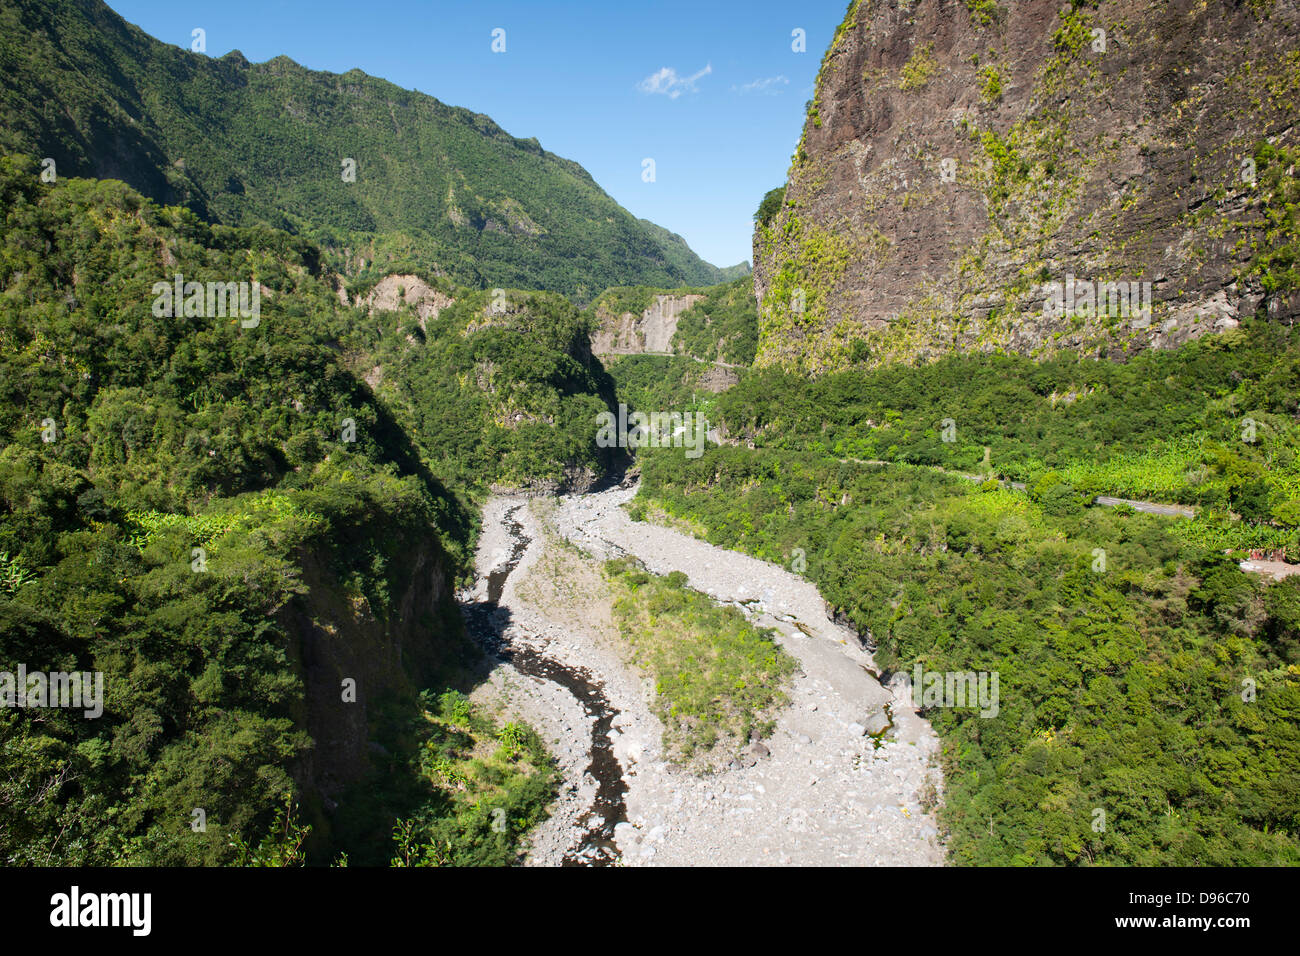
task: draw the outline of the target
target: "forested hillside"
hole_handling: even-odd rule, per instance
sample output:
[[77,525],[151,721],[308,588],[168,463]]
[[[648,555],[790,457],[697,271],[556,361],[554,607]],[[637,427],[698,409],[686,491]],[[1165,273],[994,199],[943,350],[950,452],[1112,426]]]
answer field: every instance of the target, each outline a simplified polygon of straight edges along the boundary
[[218,59],[160,42],[127,23],[99,0],[5,0],[0,5],[0,149],[54,159],[59,174],[121,179],[159,202],[185,205],[203,218],[236,226],[260,223],[310,237],[341,270],[363,276],[398,271],[440,272],[467,286],[547,289],[585,301],[616,284],[700,285],[735,276],[701,261],[679,236],[631,215],[611,199],[578,164],[545,151],[535,139],[516,139],[486,117],[353,70],[342,75],[311,71],[284,57],[253,65],[235,51]]
[[[208,225],[184,208],[156,206],[119,182],[66,179],[43,185],[32,160],[4,158],[0,167],[0,596],[0,657],[33,670],[103,672],[103,715],[93,720],[71,711],[0,710],[0,744],[5,766],[0,824],[6,863],[202,863],[292,860],[351,852],[359,862],[386,862],[398,815],[406,858],[506,863],[548,799],[551,772],[536,737],[514,727],[493,769],[478,769],[497,730],[444,692],[461,684],[481,652],[467,642],[451,590],[463,573],[475,522],[466,501],[434,475],[420,447],[431,447],[447,473],[460,474],[441,449],[446,427],[466,449],[492,424],[484,407],[467,401],[464,417],[428,426],[441,437],[418,444],[343,360],[361,314],[343,306],[319,271],[319,250],[281,231]],[[190,309],[160,307],[156,283],[169,288],[178,273],[187,282],[256,282],[260,315],[210,314],[201,294]],[[499,329],[471,340],[525,383],[546,347],[513,361]],[[493,806],[505,808],[520,828],[491,830]],[[478,464],[479,487],[511,461]],[[540,451],[518,468],[554,469]],[[552,451],[585,455],[562,441]],[[478,391],[471,376],[460,395]]]
[[[1000,673],[1002,709],[992,720],[962,707],[924,710],[943,737],[946,787],[941,813],[953,862],[979,864],[1230,865],[1300,863],[1300,575],[1276,582],[1237,570],[1241,546],[1298,547],[1295,418],[1300,387],[1300,349],[1291,330],[1260,319],[1234,333],[1120,365],[1094,360],[953,357],[929,366],[831,375],[814,380],[771,370],[748,373],[737,387],[711,400],[710,416],[734,442],[693,461],[672,450],[642,450],[644,510],[661,509],[707,530],[709,540],[805,571],[876,649],[876,662],[887,669]],[[1193,520],[1087,506],[1098,493],[1194,502],[1201,510]],[[997,475],[1027,481],[1025,493],[998,484]]]
[[394,312],[378,312],[352,327],[344,338],[349,364],[371,381],[438,474],[460,489],[481,490],[492,484],[513,487],[583,489],[612,465],[614,450],[600,449],[593,443],[596,417],[614,402],[614,384],[587,348],[588,318],[556,293],[501,289],[499,294],[455,289],[456,301],[433,318],[421,319],[417,309],[405,304]]

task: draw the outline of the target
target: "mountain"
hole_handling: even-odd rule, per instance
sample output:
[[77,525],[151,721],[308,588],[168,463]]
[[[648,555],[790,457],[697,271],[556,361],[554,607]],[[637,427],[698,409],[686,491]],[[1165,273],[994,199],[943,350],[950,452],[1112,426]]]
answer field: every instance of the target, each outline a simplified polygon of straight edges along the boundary
[[[345,854],[358,863],[387,863],[396,819],[403,818],[449,861],[508,863],[550,799],[550,767],[533,737],[487,770],[482,787],[451,787],[418,759],[424,748],[437,748],[442,769],[477,767],[499,728],[456,694],[473,687],[482,652],[467,636],[452,593],[468,579],[476,520],[470,505],[492,485],[581,490],[611,466],[614,452],[596,447],[593,422],[613,401],[612,383],[588,350],[586,317],[557,293],[469,290],[412,276],[390,276],[350,301],[310,241],[268,228],[210,225],[183,207],[159,207],[119,181],[66,177],[44,184],[30,156],[0,157],[0,660],[42,672],[99,672],[105,685],[100,719],[59,712],[46,721],[0,706],[0,859],[8,864],[95,863],[207,864]],[[500,805],[520,827],[503,833],[489,810]],[[306,826],[313,832],[303,847],[276,842]],[[207,830],[190,830],[195,807],[205,810]],[[247,291],[227,301],[221,288],[243,285]],[[67,835],[56,851],[47,838],[54,829]]]
[[[690,270],[697,258],[683,237],[645,219],[638,220],[663,248],[666,257],[671,264],[683,270]],[[725,283],[750,274],[751,268],[749,262],[742,262],[735,265],[715,269],[708,280],[709,284]]]
[[57,174],[120,179],[159,202],[185,205],[206,219],[231,225],[265,224],[312,237],[351,275],[415,270],[444,275],[466,286],[542,288],[586,301],[613,284],[705,285],[735,277],[744,265],[721,271],[697,257],[680,237],[630,214],[608,196],[579,164],[545,151],[535,139],[516,139],[486,117],[353,70],[341,75],[310,70],[283,56],[255,65],[235,51],[217,59],[160,42],[129,24],[99,0],[0,0],[0,66],[7,80],[0,92],[0,148],[56,161]]
[[[1297,315],[1297,95],[1300,91],[1300,11],[1294,3],[1092,0],[1015,2],[931,0],[904,3],[854,0],[825,57],[784,194],[770,194],[759,214],[754,243],[755,286],[761,301],[762,330],[757,364],[816,370],[934,359],[955,351],[1042,356],[1059,351],[1119,358],[1138,350],[1173,346],[1235,325],[1259,308],[1278,321]],[[1151,304],[1145,315],[1123,308]]]

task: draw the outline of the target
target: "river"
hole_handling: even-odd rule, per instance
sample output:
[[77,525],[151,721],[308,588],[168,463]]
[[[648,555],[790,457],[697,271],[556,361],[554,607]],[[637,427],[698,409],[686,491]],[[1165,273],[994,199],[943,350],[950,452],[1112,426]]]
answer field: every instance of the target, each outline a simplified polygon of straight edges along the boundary
[[[932,806],[943,784],[934,760],[939,744],[929,724],[916,714],[902,682],[883,686],[870,655],[851,630],[832,620],[816,587],[788,569],[714,546],[673,529],[632,521],[623,508],[636,489],[622,486],[558,499],[495,498],[487,502],[477,558],[478,584],[462,598],[468,622],[496,662],[487,693],[511,714],[536,726],[556,754],[565,782],[550,819],[535,830],[528,862],[535,865],[837,865],[938,865],[943,858]],[[791,704],[778,714],[776,732],[752,753],[748,749],[716,773],[690,773],[665,759],[661,725],[651,708],[653,686],[628,661],[611,620],[599,563],[630,554],[657,575],[681,570],[692,587],[742,610],[757,626],[772,628],[802,668],[790,687]]]

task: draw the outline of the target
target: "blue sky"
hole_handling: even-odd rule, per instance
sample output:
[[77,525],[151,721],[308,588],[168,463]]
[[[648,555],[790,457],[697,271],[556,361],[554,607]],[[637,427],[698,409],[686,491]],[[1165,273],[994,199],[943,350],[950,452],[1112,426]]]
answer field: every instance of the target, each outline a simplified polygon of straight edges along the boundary
[[[159,39],[189,48],[193,28],[206,30],[207,54],[218,57],[235,48],[256,63],[283,53],[307,67],[341,73],[354,68],[490,116],[515,137],[537,137],[547,150],[580,162],[603,188],[631,212],[680,233],[703,258],[721,266],[751,258],[752,215],[765,191],[784,182],[820,60],[847,6],[847,0],[644,2],[633,0],[521,0],[517,2],[477,2],[473,0],[379,0],[292,2],[267,0],[107,0],[114,11]],[[807,53],[792,51],[792,30],[805,30]],[[492,30],[505,29],[505,53],[492,53]],[[642,160],[655,159],[656,182],[642,181]]]

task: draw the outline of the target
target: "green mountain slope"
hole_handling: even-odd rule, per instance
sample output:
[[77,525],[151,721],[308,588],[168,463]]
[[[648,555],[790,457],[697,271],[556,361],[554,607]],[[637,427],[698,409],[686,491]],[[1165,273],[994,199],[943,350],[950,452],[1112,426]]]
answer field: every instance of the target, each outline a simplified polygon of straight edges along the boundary
[[[609,197],[578,164],[545,151],[535,139],[515,139],[486,117],[353,70],[341,75],[309,70],[284,57],[253,65],[235,51],[217,60],[157,41],[126,22],[99,0],[3,0],[0,4],[0,148],[55,159],[59,174],[121,179],[159,202],[186,205],[204,218],[236,226],[260,222],[315,238],[355,273],[361,261],[383,272],[399,264],[443,273],[465,285],[540,288],[586,300],[616,284],[703,285],[733,276],[700,260],[677,235],[632,216]],[[355,161],[355,181],[344,182],[344,160]]]
[[[421,761],[429,752],[454,769],[492,752],[497,728],[454,693],[478,659],[452,599],[473,535],[465,503],[430,469],[429,448],[444,474],[460,475],[448,449],[505,446],[501,461],[469,462],[482,482],[517,462],[512,443],[532,442],[529,470],[557,472],[546,454],[593,455],[541,425],[497,427],[471,372],[478,357],[520,384],[498,400],[588,423],[601,402],[583,394],[585,369],[555,350],[580,333],[571,304],[568,333],[549,323],[560,342],[495,327],[459,337],[428,359],[449,370],[435,397],[461,413],[418,417],[419,443],[402,427],[408,410],[374,393],[349,365],[369,368],[387,344],[356,333],[361,314],[341,304],[310,243],[263,227],[210,226],[182,207],[158,207],[119,182],[68,178],[42,185],[32,160],[0,156],[0,673],[102,673],[102,713],[0,706],[0,859],[6,864],[206,864],[348,855],[359,864],[388,861],[396,819],[403,837],[433,843],[450,863],[507,863],[549,799],[551,774],[539,742],[516,726],[514,757],[488,759],[493,805],[476,789],[451,789]],[[179,272],[187,282],[258,284],[257,315],[218,313],[198,299],[179,312],[157,297]],[[510,314],[515,326],[542,307],[527,302]],[[495,806],[506,808],[513,830],[492,827]],[[420,358],[411,353],[400,358],[419,376]]]

